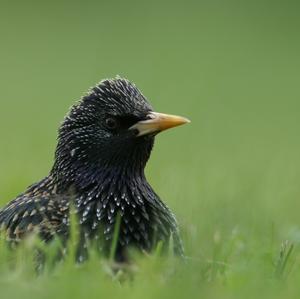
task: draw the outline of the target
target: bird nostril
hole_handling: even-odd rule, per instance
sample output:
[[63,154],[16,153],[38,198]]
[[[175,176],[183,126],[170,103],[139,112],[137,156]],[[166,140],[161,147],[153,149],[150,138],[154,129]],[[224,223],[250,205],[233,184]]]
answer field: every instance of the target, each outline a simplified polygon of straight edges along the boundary
[[155,119],[157,116],[152,112],[147,115],[147,119]]

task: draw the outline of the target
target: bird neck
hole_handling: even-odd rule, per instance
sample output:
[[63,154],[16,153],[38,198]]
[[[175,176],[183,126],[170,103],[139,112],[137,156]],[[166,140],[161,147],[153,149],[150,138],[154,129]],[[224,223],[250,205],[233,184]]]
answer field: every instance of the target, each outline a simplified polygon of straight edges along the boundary
[[117,163],[108,165],[101,165],[101,163],[89,164],[85,162],[76,161],[78,163],[68,163],[60,161],[56,161],[49,175],[52,177],[55,184],[60,192],[64,192],[71,187],[73,187],[78,190],[83,190],[91,188],[94,186],[104,186],[112,184],[125,184],[129,185],[139,183],[146,182],[145,174],[144,172],[145,164],[139,163],[132,163],[128,162],[121,165]]
[[61,138],[58,144],[55,155],[55,162],[50,174],[58,188],[63,191],[73,186],[77,189],[87,189],[94,185],[102,185],[117,181],[129,183],[139,181],[146,181],[144,171],[147,162],[150,156],[154,141],[154,138],[149,138],[144,141],[141,138],[138,143],[127,145],[124,143],[120,146],[111,146],[105,150],[90,150],[85,146],[79,146],[75,147],[76,151],[73,151],[70,145],[65,143],[65,139]]

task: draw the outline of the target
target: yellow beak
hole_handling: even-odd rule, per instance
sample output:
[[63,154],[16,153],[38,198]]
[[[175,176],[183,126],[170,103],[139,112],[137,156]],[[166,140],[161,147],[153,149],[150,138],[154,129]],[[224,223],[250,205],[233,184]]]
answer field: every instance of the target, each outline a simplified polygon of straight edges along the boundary
[[148,114],[148,118],[147,120],[143,120],[138,122],[128,129],[132,130],[136,130],[139,132],[137,136],[141,136],[153,133],[157,133],[173,127],[179,126],[191,122],[188,119],[180,116],[166,114],[154,112],[152,112]]

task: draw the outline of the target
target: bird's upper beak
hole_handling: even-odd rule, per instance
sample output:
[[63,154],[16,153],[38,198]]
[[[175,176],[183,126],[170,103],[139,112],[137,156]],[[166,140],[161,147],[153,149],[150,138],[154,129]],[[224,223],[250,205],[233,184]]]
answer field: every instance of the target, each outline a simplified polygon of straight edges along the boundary
[[191,121],[189,119],[179,116],[166,114],[154,112],[150,112],[147,116],[146,120],[139,121],[128,129],[132,130],[136,130],[138,131],[138,135],[136,136],[141,136],[153,133],[158,133],[167,129],[188,123]]

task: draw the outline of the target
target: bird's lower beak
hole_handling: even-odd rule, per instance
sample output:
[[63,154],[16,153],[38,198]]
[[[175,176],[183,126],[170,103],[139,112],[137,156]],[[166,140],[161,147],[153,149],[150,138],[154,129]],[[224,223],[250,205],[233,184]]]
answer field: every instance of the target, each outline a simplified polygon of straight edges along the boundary
[[190,122],[188,119],[180,116],[166,114],[154,112],[152,112],[147,115],[147,119],[138,122],[129,128],[131,130],[135,130],[139,131],[137,136],[141,136],[153,133],[158,133],[167,129],[188,123]]

